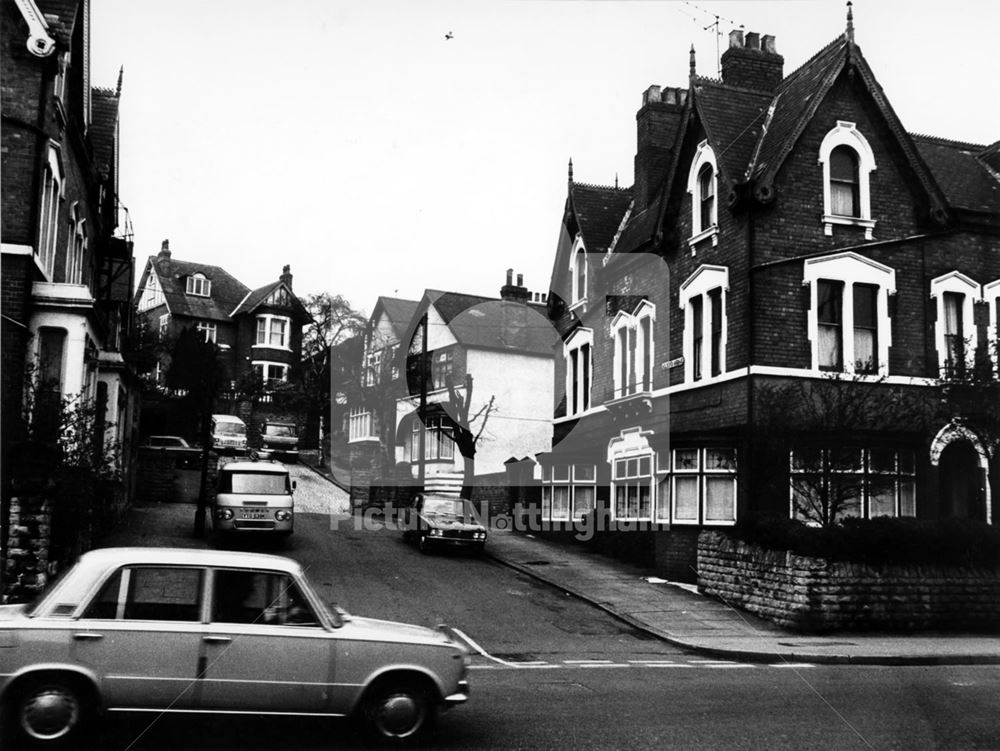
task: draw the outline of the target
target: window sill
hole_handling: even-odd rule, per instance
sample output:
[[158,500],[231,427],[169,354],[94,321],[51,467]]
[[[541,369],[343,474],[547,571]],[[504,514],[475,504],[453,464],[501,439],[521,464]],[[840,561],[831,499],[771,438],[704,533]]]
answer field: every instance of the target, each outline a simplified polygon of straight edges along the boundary
[[846,226],[852,226],[864,228],[865,232],[865,240],[873,240],[873,230],[876,223],[875,220],[844,216],[834,215],[824,215],[823,220],[824,230],[824,234],[831,237],[833,233],[833,225]]
[[572,303],[568,306],[567,311],[572,312],[576,311],[578,309],[582,309],[582,312],[586,312],[587,298],[582,298]]
[[250,345],[252,349],[267,349],[283,351],[291,352],[291,348],[287,346],[281,345],[261,344],[257,343],[257,344]]
[[718,235],[719,233],[717,224],[692,236],[688,241],[689,246],[691,249],[693,254],[698,244],[709,238],[712,240],[712,247],[716,247],[718,244]]

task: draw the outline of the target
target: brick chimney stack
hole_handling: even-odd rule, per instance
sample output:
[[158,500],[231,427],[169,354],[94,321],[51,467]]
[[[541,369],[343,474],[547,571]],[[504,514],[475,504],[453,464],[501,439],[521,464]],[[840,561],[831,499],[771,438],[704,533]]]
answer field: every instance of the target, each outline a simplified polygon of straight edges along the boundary
[[293,277],[290,271],[290,265],[285,264],[282,270],[282,273],[279,278],[287,287],[290,291],[292,288],[292,281]]
[[783,57],[776,52],[775,37],[771,35],[761,35],[756,32],[749,32],[744,36],[743,30],[732,30],[729,36],[729,47],[721,56],[722,80],[724,84],[760,91],[773,92],[783,79]]
[[512,283],[513,277],[513,269],[508,269],[506,273],[506,284],[500,289],[500,299],[517,302],[526,303],[530,300],[530,293],[523,285],[523,274],[518,274],[516,285]]
[[161,245],[161,249],[158,254],[157,258],[169,260],[171,256],[171,253],[169,245],[169,239],[164,239]]
[[634,183],[633,198],[635,202],[635,211],[640,211],[648,206],[648,202],[665,175],[676,139],[688,94],[686,89],[655,86],[649,87],[643,94],[642,106],[636,115],[637,125],[637,149],[634,162]]

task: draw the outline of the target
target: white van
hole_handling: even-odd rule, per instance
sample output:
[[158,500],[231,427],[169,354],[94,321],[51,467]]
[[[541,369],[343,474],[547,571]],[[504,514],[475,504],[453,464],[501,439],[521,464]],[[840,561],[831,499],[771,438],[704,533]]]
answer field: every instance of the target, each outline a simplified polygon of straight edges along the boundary
[[217,533],[250,532],[269,532],[281,535],[290,535],[293,530],[294,502],[293,493],[296,483],[291,480],[287,469],[281,463],[266,461],[235,461],[220,467],[219,471],[217,492],[212,511],[213,531]]
[[247,453],[247,431],[246,424],[238,417],[226,414],[213,414],[211,420],[211,434],[212,448],[219,453],[228,453],[244,455]]

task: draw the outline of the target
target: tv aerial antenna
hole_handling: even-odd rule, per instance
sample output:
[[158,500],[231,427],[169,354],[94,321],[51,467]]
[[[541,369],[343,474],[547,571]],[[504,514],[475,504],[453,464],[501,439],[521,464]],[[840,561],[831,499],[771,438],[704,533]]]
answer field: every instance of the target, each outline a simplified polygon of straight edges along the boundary
[[705,9],[687,0],[683,4],[700,15],[695,15],[678,8],[692,19],[692,21],[700,25],[708,18],[714,19],[706,25],[702,26],[702,31],[714,30],[716,46],[717,75],[721,79],[721,52],[722,22],[726,22],[734,27],[745,28],[736,21]]

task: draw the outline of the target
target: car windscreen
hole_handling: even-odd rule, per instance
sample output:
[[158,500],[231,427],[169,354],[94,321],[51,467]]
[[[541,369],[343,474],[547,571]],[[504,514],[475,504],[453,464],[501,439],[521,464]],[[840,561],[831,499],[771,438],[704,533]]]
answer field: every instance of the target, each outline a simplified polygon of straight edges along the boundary
[[245,425],[238,423],[224,422],[220,422],[215,424],[214,432],[219,434],[228,435],[244,435],[246,431]]
[[430,515],[455,517],[467,523],[479,523],[478,515],[470,502],[459,499],[425,499],[422,509],[423,513]]
[[267,425],[265,429],[265,434],[270,436],[289,437],[294,437],[296,434],[294,426],[278,425]]
[[273,495],[286,495],[289,491],[289,480],[286,474],[270,472],[230,472],[222,471],[220,475],[218,493],[225,493]]

